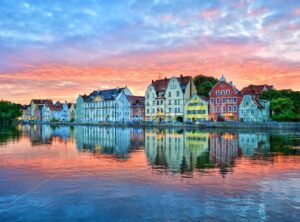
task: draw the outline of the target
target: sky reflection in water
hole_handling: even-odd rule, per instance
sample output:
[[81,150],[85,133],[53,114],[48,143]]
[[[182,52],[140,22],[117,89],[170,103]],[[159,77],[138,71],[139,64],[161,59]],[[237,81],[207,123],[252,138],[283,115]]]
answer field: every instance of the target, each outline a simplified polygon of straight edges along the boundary
[[29,221],[50,221],[57,220],[72,221],[77,220],[110,221],[114,220],[129,221],[159,220],[168,221],[179,220],[246,221],[296,221],[300,216],[300,195],[299,190],[300,178],[299,133],[291,132],[240,132],[204,131],[169,129],[152,129],[108,128],[80,126],[76,127],[37,126],[5,127],[0,129],[0,220]]

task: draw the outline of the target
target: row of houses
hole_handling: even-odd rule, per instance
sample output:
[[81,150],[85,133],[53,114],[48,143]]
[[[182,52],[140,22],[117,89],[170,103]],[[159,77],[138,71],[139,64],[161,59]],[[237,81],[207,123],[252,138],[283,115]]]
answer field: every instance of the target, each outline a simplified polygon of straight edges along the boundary
[[[270,102],[265,100],[259,99],[263,92],[273,88],[273,86],[263,85],[251,85],[242,89],[241,91],[236,88],[232,82],[228,82],[223,75],[210,91],[208,98],[198,95],[192,76],[182,76],[156,80],[151,82],[147,88],[144,96],[134,96],[128,87],[100,90],[95,90],[87,95],[79,95],[76,101],[76,105],[67,103],[62,104],[60,103],[53,104],[51,100],[32,100],[30,105],[27,108],[25,118],[34,121],[50,121],[54,119],[61,121],[69,121],[73,119],[80,123],[119,122],[158,122],[173,123],[177,122],[196,123],[204,121],[232,121],[259,122],[268,121],[270,118]],[[28,117],[28,108],[30,114]]]
[[154,122],[185,122],[198,123],[202,121],[233,121],[256,122],[262,122],[270,120],[270,101],[259,99],[263,92],[273,88],[273,86],[265,85],[250,85],[244,88],[240,91],[236,88],[232,82],[228,82],[223,75],[222,75],[217,84],[215,84],[209,93],[208,98],[197,95],[196,88],[192,77],[188,76],[173,77],[169,79],[167,78],[154,81],[148,86],[145,95],[145,121]]
[[53,103],[53,101],[48,99],[32,99],[29,105],[26,105],[23,107],[22,120],[26,122],[32,121],[41,122],[48,122],[55,121],[66,122],[75,121],[75,114],[76,108],[75,110],[76,105],[72,103],[66,103],[68,102],[63,103],[59,102]]

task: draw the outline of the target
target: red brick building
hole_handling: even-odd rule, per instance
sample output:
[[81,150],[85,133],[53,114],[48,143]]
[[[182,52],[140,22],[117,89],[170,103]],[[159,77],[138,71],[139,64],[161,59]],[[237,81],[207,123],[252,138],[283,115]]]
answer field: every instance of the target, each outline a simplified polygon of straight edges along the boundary
[[145,97],[139,96],[127,96],[127,98],[130,104],[130,121],[133,122],[140,122],[144,121],[145,115]]
[[223,75],[219,81],[212,89],[209,94],[209,119],[213,121],[238,121],[238,109],[240,102],[241,104],[242,98],[241,93],[235,87],[232,82],[227,82]]

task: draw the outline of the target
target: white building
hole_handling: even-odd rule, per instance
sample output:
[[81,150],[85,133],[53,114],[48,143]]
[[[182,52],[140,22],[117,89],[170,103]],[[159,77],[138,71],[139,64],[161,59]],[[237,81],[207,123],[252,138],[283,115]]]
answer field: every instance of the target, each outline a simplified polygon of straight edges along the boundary
[[196,92],[196,88],[194,83],[192,77],[188,76],[182,76],[176,77],[161,79],[154,81],[149,85],[145,94],[145,120],[153,122],[177,122],[175,121],[183,122],[184,112],[184,105]]
[[126,87],[122,88],[118,88],[105,90],[98,90],[94,91],[89,95],[78,96],[76,104],[76,121],[79,122],[87,122],[85,123],[92,122],[96,123],[99,122],[130,122],[130,104],[126,96],[132,95],[131,91]]

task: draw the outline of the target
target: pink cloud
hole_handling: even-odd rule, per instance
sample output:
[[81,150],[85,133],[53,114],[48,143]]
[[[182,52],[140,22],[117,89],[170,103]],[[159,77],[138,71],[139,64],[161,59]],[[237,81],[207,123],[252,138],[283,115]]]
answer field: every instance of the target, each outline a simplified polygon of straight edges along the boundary
[[169,77],[182,74],[194,76],[198,74],[212,75],[218,78],[223,72],[228,79],[234,82],[239,89],[249,84],[260,84],[265,83],[270,84],[274,84],[276,88],[291,88],[295,90],[300,90],[299,86],[300,78],[300,64],[276,59],[266,59],[260,58],[254,55],[264,46],[257,43],[228,42],[216,41],[208,43],[198,43],[198,47],[193,46],[170,50],[163,50],[151,52],[129,54],[109,57],[102,59],[97,63],[88,67],[77,65],[72,65],[53,63],[47,63],[33,67],[28,68],[18,72],[12,73],[0,73],[0,98],[22,103],[28,103],[32,97],[49,98],[64,101],[64,100],[75,101],[78,95],[88,93],[95,89],[102,89],[127,85],[136,95],[143,95],[148,85],[152,79],[157,79],[161,74],[161,77]]
[[220,10],[216,8],[210,8],[212,9],[207,9],[201,12],[201,16],[207,19],[211,19],[217,17],[219,14],[220,16]]

